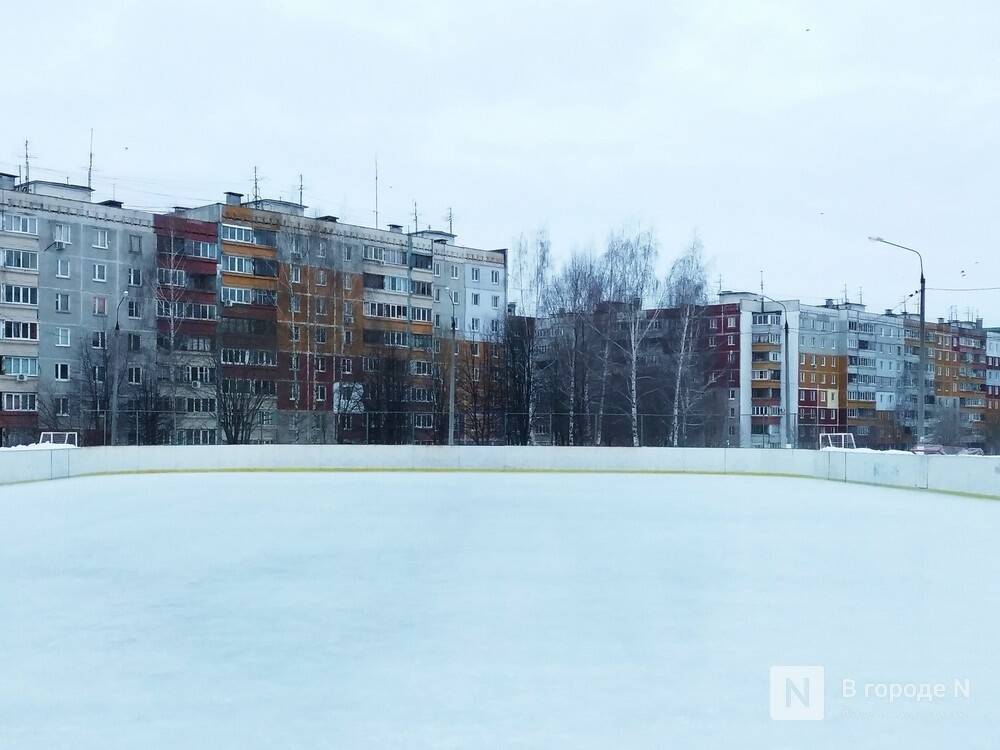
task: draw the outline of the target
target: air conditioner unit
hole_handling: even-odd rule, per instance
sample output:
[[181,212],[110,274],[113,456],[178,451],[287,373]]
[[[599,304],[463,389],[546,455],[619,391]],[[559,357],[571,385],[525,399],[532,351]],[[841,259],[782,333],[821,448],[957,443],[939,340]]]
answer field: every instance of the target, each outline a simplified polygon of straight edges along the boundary
[[201,382],[196,380],[192,380],[191,383],[191,387],[196,389],[200,388],[201,384]]
[[233,307],[233,303],[234,304],[232,300],[225,300],[223,303],[224,307],[230,308]]
[[66,243],[59,241],[55,241],[52,245],[54,250],[61,251],[65,249]]
[[27,375],[23,374],[17,374],[16,377],[16,381],[19,382],[26,382],[27,380]]

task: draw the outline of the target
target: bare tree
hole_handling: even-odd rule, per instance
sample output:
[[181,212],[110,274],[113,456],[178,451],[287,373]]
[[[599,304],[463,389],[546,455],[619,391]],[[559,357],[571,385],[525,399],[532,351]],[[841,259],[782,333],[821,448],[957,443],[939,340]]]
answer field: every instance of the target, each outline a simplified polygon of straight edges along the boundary
[[246,444],[251,442],[255,428],[260,424],[260,417],[265,403],[269,397],[274,395],[274,382],[270,381],[217,377],[215,390],[218,421],[228,444]]
[[667,278],[665,301],[671,312],[668,325],[673,382],[669,444],[675,447],[686,441],[690,420],[705,398],[711,383],[710,372],[706,371],[704,352],[700,346],[702,320],[707,302],[707,272],[702,256],[702,243],[696,237],[689,247],[673,264]]
[[[643,346],[659,317],[663,302],[662,287],[655,275],[655,264],[658,253],[657,240],[652,231],[639,228],[631,232],[619,231],[611,235],[603,260],[612,271],[615,281],[612,301],[615,305],[616,328],[622,334],[607,337],[613,347],[617,347],[625,359],[625,399],[629,410],[632,446],[640,446],[639,417],[639,372]],[[651,304],[652,310],[644,309]]]

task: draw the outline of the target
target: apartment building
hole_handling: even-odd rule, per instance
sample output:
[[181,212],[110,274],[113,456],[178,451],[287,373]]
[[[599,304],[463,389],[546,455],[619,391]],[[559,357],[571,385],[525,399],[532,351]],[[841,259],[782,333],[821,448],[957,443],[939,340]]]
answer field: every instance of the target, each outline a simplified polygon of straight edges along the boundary
[[35,440],[40,429],[71,430],[83,433],[89,442],[110,440],[114,422],[121,441],[143,429],[135,411],[156,377],[151,369],[156,344],[154,323],[155,253],[151,213],[127,209],[115,200],[91,203],[91,189],[83,186],[37,180],[18,184],[7,174],[0,180],[3,227],[0,240],[3,249],[2,294],[3,339],[0,352],[4,357],[0,420],[7,444]]

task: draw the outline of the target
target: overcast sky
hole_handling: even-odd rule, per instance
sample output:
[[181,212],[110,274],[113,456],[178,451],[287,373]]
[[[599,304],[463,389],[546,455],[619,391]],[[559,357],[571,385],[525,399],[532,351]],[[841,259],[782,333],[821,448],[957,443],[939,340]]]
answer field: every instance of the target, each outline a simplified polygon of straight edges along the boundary
[[[309,212],[334,213],[354,223],[373,223],[375,155],[380,164],[380,223],[412,224],[416,199],[421,225],[441,226],[451,206],[460,243],[486,247],[509,247],[517,235],[547,227],[557,254],[601,246],[610,227],[638,221],[657,230],[665,262],[699,234],[712,265],[713,285],[757,291],[763,269],[767,294],[815,303],[845,293],[877,310],[896,305],[919,284],[916,257],[866,241],[872,233],[924,250],[929,287],[1000,287],[998,208],[1000,93],[1000,8],[993,2],[930,3],[896,0],[877,2],[542,2],[538,0],[348,3],[245,0],[239,3],[20,2],[4,8],[7,72],[0,130],[0,170],[16,171],[29,138],[33,177],[85,182],[90,127],[94,128],[96,200],[115,195],[135,207],[159,208],[220,200],[223,190],[251,191],[255,164],[264,196],[296,199],[300,172]],[[930,292],[929,316],[975,311],[1000,326],[1000,292]]]

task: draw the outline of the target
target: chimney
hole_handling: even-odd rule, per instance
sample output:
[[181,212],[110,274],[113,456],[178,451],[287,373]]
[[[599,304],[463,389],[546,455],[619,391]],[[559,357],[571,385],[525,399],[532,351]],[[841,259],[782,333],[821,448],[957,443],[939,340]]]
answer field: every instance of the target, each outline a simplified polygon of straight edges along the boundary
[[829,308],[833,308],[834,306],[834,299],[832,298],[826,298],[825,303],[825,307]]
[[398,233],[402,233],[402,229],[403,229],[402,225],[396,224],[388,224],[388,227],[391,232]]
[[15,187],[16,176],[8,173],[0,173],[0,190],[13,190]]
[[892,308],[888,308],[886,309],[885,310],[885,315],[888,316],[893,316],[894,313]]
[[123,202],[116,200],[110,199],[108,200],[101,201],[99,205],[115,208],[123,208]]
[[243,193],[227,191],[225,194],[225,204],[238,206],[242,204]]
[[977,317],[975,320],[975,326],[978,330],[979,329],[983,328],[983,322],[984,322],[982,317]]
[[937,321],[939,325],[943,325],[945,323],[945,319],[943,317],[939,317],[937,320]]
[[190,207],[180,206],[173,206],[172,209],[174,214],[180,214],[190,209],[188,208]]
[[331,223],[338,223],[338,217],[330,215],[319,216],[317,220]]

